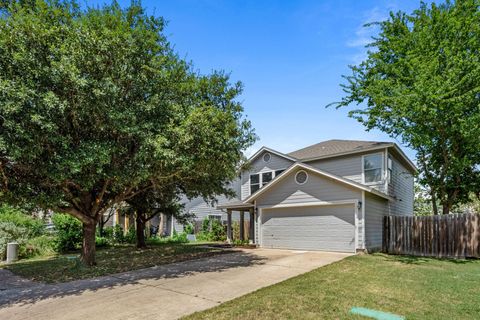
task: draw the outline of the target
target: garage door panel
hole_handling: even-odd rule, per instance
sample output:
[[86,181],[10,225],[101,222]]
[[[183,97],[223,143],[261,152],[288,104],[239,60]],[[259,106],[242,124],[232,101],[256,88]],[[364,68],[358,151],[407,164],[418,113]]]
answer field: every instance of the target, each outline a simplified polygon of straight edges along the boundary
[[264,210],[262,214],[262,246],[272,248],[302,249],[313,250],[344,251],[351,252],[355,250],[354,213],[354,209],[353,204],[349,205],[344,205],[313,207],[299,207]]

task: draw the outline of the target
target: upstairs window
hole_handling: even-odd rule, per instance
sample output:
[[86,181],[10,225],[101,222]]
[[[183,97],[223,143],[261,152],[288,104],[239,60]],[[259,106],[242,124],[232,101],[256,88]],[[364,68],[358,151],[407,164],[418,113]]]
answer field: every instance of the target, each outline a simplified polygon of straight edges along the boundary
[[364,183],[371,183],[380,182],[382,179],[382,166],[383,158],[382,154],[375,154],[371,155],[367,155],[363,157]]
[[393,163],[391,157],[388,157],[387,162],[387,179],[388,183],[391,183],[392,176],[393,170]]
[[258,174],[253,174],[251,175],[250,176],[250,194],[252,194],[256,192],[256,191],[260,189],[260,175]]
[[250,194],[252,194],[259,190],[262,187],[269,183],[269,182],[273,180],[273,178],[281,174],[286,169],[280,169],[282,170],[270,171],[264,172],[256,174],[251,174],[250,177]]
[[273,178],[273,172],[266,172],[262,173],[262,187],[270,182]]

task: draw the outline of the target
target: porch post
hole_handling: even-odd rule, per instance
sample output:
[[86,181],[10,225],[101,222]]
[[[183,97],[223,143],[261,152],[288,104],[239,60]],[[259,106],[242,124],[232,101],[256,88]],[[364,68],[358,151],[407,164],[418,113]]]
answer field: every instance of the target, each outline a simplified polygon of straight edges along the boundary
[[231,209],[227,209],[227,241],[228,243],[232,243],[233,242],[232,231],[232,213]]
[[244,227],[244,210],[240,211],[240,220],[239,225],[240,241],[244,241],[244,232],[245,234]]
[[249,224],[249,243],[253,244],[254,242],[255,244],[254,233],[254,210],[255,209],[251,208],[249,210],[250,215]]

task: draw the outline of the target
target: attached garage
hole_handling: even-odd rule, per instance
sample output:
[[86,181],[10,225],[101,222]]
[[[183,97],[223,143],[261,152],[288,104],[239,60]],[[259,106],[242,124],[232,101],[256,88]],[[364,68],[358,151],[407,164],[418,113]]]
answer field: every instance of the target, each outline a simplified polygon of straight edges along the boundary
[[262,208],[260,222],[260,246],[267,248],[271,248],[305,250],[315,250],[349,252],[355,252],[355,205],[352,203],[331,205],[286,207],[282,208]]

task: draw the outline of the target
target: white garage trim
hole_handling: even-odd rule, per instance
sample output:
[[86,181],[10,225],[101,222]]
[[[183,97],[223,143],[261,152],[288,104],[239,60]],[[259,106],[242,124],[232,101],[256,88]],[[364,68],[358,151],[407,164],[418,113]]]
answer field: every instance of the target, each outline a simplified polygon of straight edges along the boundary
[[[345,200],[326,202],[322,201],[314,202],[310,202],[294,204],[288,204],[266,205],[257,207],[258,215],[259,226],[258,230],[259,234],[258,236],[259,244],[262,248],[263,244],[263,212],[264,210],[280,208],[286,208],[309,207],[316,207],[329,206],[350,204],[354,206],[354,217],[355,225],[354,229],[355,243],[355,250],[364,244],[359,244],[358,240],[358,236],[359,230],[358,231],[359,223],[359,199],[353,199],[351,200]],[[364,204],[362,202],[362,209]]]
[[362,215],[362,241],[363,239],[361,246],[357,246],[357,248],[365,249],[366,248],[365,243],[366,245],[366,221],[365,208],[366,204],[365,199],[365,191],[362,191],[361,209]]

